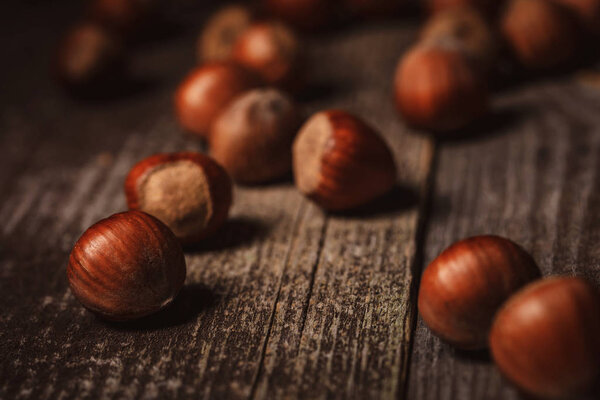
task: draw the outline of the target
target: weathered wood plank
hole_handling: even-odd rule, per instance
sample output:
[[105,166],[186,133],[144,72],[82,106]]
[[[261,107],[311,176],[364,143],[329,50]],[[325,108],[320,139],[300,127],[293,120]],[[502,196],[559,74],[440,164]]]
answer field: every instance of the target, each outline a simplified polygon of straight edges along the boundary
[[[281,309],[295,314],[289,329],[300,346],[281,363],[299,365],[310,363],[312,338],[320,326],[337,324],[339,333],[326,331],[321,341],[342,343],[331,347],[336,357],[349,357],[338,374],[338,363],[329,368],[329,386],[320,388],[323,395],[340,380],[363,392],[397,394],[406,361],[407,322],[411,317],[408,294],[418,213],[415,201],[405,207],[405,193],[401,191],[386,200],[382,214],[329,217],[301,197],[289,182],[258,188],[237,188],[231,221],[216,239],[188,255],[188,276],[185,289],[171,309],[141,322],[117,325],[102,322],[81,307],[69,292],[63,270],[71,247],[81,232],[96,220],[125,208],[121,184],[130,166],[143,157],[156,152],[203,148],[182,135],[170,110],[174,87],[194,61],[192,34],[151,44],[133,54],[132,71],[148,83],[122,98],[104,102],[78,102],[68,98],[48,79],[47,60],[61,30],[72,22],[73,12],[61,14],[61,7],[37,2],[34,8],[22,8],[18,17],[36,21],[36,29],[19,34],[19,42],[5,47],[9,63],[1,67],[11,75],[2,104],[9,104],[0,116],[1,144],[11,150],[0,160],[1,216],[4,222],[0,228],[0,308],[0,398],[163,398],[167,397],[244,398],[261,394],[271,357],[267,350],[282,343]],[[403,183],[418,191],[422,189],[430,154],[426,141],[404,134],[391,107],[388,80],[397,54],[408,41],[409,27],[383,27],[377,30],[356,30],[330,35],[324,43],[314,40],[315,82],[322,87],[304,100],[310,110],[341,105],[359,113],[386,133],[396,152]],[[285,394],[302,395],[323,370],[324,351],[301,385],[292,385]],[[379,376],[371,375],[370,368],[381,363],[386,370]],[[327,320],[320,321],[319,304],[326,304]],[[19,29],[19,23],[2,25],[8,31]],[[373,57],[360,57],[361,47]],[[384,346],[379,342],[390,335],[390,343]]]
[[[316,59],[335,53],[338,59],[327,67],[339,71],[336,75],[326,76],[336,85],[353,85],[352,93],[329,103],[361,114],[383,132],[394,150],[403,187],[385,199],[366,208],[363,213],[326,216],[312,207],[306,222],[305,232],[323,230],[324,236],[320,242],[316,240],[293,253],[284,275],[264,362],[255,392],[256,398],[396,398],[403,392],[413,313],[410,294],[412,284],[419,211],[433,150],[426,138],[410,135],[397,118],[393,109],[390,82],[398,55],[414,38],[414,29],[402,25],[348,32],[342,41],[337,38],[320,43]],[[351,65],[362,65],[362,69],[344,68]]]
[[[507,118],[501,129],[467,140],[441,145],[431,219],[426,239],[425,261],[429,262],[447,246],[458,239],[476,234],[493,233],[510,237],[532,252],[544,274],[575,274],[585,276],[600,284],[600,164],[600,94],[566,82],[540,84],[515,90],[498,98],[496,110]],[[408,399],[514,399],[519,397],[516,390],[502,379],[486,354],[473,354],[458,352],[432,335],[419,318],[411,362]]]

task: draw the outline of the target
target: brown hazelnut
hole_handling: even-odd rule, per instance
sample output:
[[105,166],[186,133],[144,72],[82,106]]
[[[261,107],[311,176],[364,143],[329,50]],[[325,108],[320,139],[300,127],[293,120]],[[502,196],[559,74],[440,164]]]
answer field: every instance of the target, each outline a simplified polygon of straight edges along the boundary
[[316,113],[303,125],[293,144],[293,169],[296,185],[301,192],[325,209],[335,211],[345,210],[360,206],[388,192],[396,182],[396,168],[392,154],[384,140],[369,126],[355,115],[339,110],[329,110]]
[[186,264],[180,243],[173,234],[162,222],[147,214],[136,211],[130,211],[113,215],[96,223],[86,230],[75,244],[71,253],[67,269],[67,276],[73,294],[85,307],[111,320],[127,320],[142,317],[156,312],[170,304],[176,296],[184,283],[186,272]]
[[272,15],[286,22],[299,29],[308,30],[318,29],[331,22],[333,12],[337,2],[329,0],[262,0],[265,9]]
[[227,171],[235,181],[252,184],[266,182],[282,176],[291,171],[291,147],[300,122],[300,118],[296,105],[287,95],[275,89],[256,89],[237,97],[219,117],[213,126],[210,141],[211,154]]
[[210,131],[210,127],[220,112],[238,95],[254,87],[258,86],[259,80],[254,74],[243,67],[230,62],[217,62],[206,64],[193,70],[179,86],[175,96],[175,108],[179,121],[184,128],[205,139]]
[[233,56],[234,60],[259,74],[267,84],[278,86],[299,87],[299,74],[300,70],[299,66],[301,54],[300,45],[294,32],[284,25],[276,22],[268,23],[254,23],[239,36],[234,47]]
[[448,40],[440,43],[419,45],[408,51],[400,61],[396,70],[394,84],[396,107],[409,125],[438,133],[443,133],[464,128],[487,111],[487,90],[483,74],[467,56],[459,43]]
[[495,64],[498,49],[497,46],[497,38],[491,27],[481,13],[472,7],[465,6],[463,7],[456,7],[447,9],[433,15],[427,22],[423,28],[420,35],[420,39],[422,43],[437,43],[448,40],[456,40],[461,44],[466,54],[478,64],[486,72],[491,70]]
[[184,244],[194,244],[215,232],[227,218],[232,200],[232,188],[230,178],[221,166],[204,154],[189,152],[160,154],[143,159],[131,169],[125,181],[125,193],[130,210],[139,210],[149,213],[164,222]]
[[84,90],[97,88],[113,80],[123,72],[124,62],[123,49],[120,41],[108,31],[99,25],[91,23],[83,23],[70,30],[63,39],[58,49],[55,66],[58,79],[72,89],[80,89]]
[[600,35],[600,0],[553,0],[562,4],[573,11],[585,25],[586,29],[591,33],[596,35]]
[[424,271],[421,282],[418,299],[418,309],[424,321],[434,334],[457,347],[469,349],[486,347],[488,333],[495,313],[504,301],[514,292],[529,282],[539,277],[540,273],[534,261],[528,253],[519,246],[507,239],[495,236],[478,236],[456,242],[440,254]]
[[502,33],[519,62],[524,66],[531,69],[544,69],[556,67],[567,62],[576,54],[579,38],[579,31],[571,14],[565,7],[551,1],[543,0],[510,0],[502,17],[501,24]]
[[588,389],[597,380],[600,369],[600,301],[597,291],[583,279],[571,277],[552,277],[530,284],[507,301],[497,314],[490,333],[490,344],[491,352],[496,363],[505,376],[527,392],[542,398],[572,398]]
[[251,23],[252,19],[252,14],[248,8],[240,5],[231,5],[220,10],[211,17],[206,24],[199,38],[198,45],[198,57],[201,62],[224,61],[231,59],[234,45],[239,35],[245,31]]

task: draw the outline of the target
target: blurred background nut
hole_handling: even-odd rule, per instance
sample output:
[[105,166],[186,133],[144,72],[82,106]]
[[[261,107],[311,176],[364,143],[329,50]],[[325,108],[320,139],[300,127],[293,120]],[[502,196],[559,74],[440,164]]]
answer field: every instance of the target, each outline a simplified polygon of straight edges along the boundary
[[93,0],[90,5],[88,11],[88,17],[112,30],[122,33],[127,34],[133,33],[148,23],[151,16],[155,13],[160,0]]
[[259,85],[259,80],[254,74],[243,67],[231,62],[212,62],[196,68],[189,74],[179,86],[175,95],[175,110],[179,121],[183,127],[192,133],[202,138],[206,138],[210,132],[211,125],[222,110],[238,95]]
[[546,0],[509,0],[501,20],[501,28],[503,35],[518,61],[527,68],[535,70],[553,68],[571,61],[577,54],[577,50],[579,46],[580,32],[573,14],[565,7],[557,3]]
[[233,47],[240,34],[246,30],[251,23],[252,19],[252,13],[247,7],[240,5],[231,5],[221,9],[212,16],[207,22],[199,38],[198,45],[198,58],[201,62],[220,61],[231,59]]
[[492,71],[498,54],[498,40],[496,33],[488,22],[478,10],[469,6],[459,6],[446,9],[434,15],[429,19],[421,30],[420,39],[421,43],[433,43],[445,41],[449,39],[458,41],[462,46],[466,54],[474,60],[485,71]]
[[504,2],[503,1],[493,0],[425,0],[427,4],[427,7],[431,13],[436,13],[452,8],[459,6],[470,6],[480,11],[486,15],[491,15],[495,13],[500,5]]
[[219,117],[213,126],[210,141],[211,154],[228,172],[235,181],[249,184],[266,182],[282,176],[291,171],[291,149],[293,140],[300,122],[300,118],[296,105],[287,95],[275,89],[257,89],[246,93],[237,98],[230,105]]
[[586,29],[591,33],[595,35],[600,35],[600,0],[553,0],[572,10],[585,25]]
[[122,44],[114,35],[99,25],[92,23],[83,23],[71,29],[64,37],[59,46],[55,62],[56,73],[60,81],[75,90],[94,90],[113,81],[124,72],[124,54]]
[[483,115],[487,109],[487,88],[481,72],[465,53],[460,43],[447,40],[439,43],[418,45],[409,50],[401,59],[396,70],[394,86],[396,105],[398,110],[408,124],[416,128],[428,130],[437,133],[451,132],[465,127]]
[[299,87],[301,78],[300,74],[301,50],[301,44],[293,31],[285,25],[277,22],[254,23],[239,36],[234,47],[233,58],[234,60],[259,74],[266,83],[270,85],[292,87]]

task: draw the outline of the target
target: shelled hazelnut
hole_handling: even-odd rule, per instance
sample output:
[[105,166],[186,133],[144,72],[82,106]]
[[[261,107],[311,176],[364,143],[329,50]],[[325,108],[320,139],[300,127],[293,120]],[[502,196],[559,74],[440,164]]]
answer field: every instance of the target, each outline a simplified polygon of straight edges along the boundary
[[198,59],[203,62],[225,61],[230,59],[232,55],[234,45],[239,36],[249,27],[253,18],[252,13],[247,7],[240,5],[231,5],[223,8],[217,12],[207,21],[198,41]]
[[536,70],[556,67],[569,61],[576,55],[580,37],[580,31],[571,12],[563,6],[549,0],[509,0],[501,20],[501,30],[509,46],[520,63],[527,68]]
[[301,128],[293,144],[293,171],[297,188],[304,194],[325,209],[333,211],[347,210],[364,204],[388,192],[396,182],[396,168],[392,154],[385,142],[376,131],[356,116],[341,110],[327,110],[313,115]]
[[205,139],[210,131],[211,125],[222,110],[238,95],[259,85],[261,81],[255,74],[243,67],[231,62],[208,63],[193,70],[179,86],[175,96],[175,110],[180,123],[185,129]]
[[496,236],[476,236],[455,243],[441,253],[424,271],[421,282],[418,299],[418,309],[424,321],[434,334],[457,347],[469,349],[486,347],[488,334],[494,315],[503,302],[513,293],[529,282],[539,277],[540,273],[534,261],[528,253],[510,240]]
[[175,236],[162,222],[147,214],[136,211],[130,211],[113,215],[96,223],[86,230],[73,247],[67,269],[67,276],[73,294],[84,306],[110,320],[129,320],[145,316],[157,312],[171,303],[183,285],[186,274],[186,266],[181,246]]
[[330,23],[333,18],[333,13],[336,3],[329,0],[262,0],[263,8],[271,15],[286,22],[299,29],[308,30],[319,29]]
[[421,43],[429,43],[434,44],[449,40],[454,40],[460,43],[466,54],[472,59],[486,72],[492,70],[496,60],[498,51],[498,43],[496,35],[492,28],[481,13],[472,7],[466,6],[450,8],[442,11],[432,16],[421,30],[420,39]]
[[464,128],[487,111],[487,90],[483,74],[473,61],[468,58],[459,42],[447,40],[442,42],[417,45],[407,52],[400,61],[396,70],[394,84],[395,97],[397,109],[408,124],[416,128],[428,130],[437,133],[445,133]]
[[600,365],[600,301],[597,291],[587,282],[581,278],[567,277],[552,277],[530,284],[507,301],[497,314],[490,333],[490,348],[495,362],[506,377],[526,391],[541,398],[573,398],[587,389],[599,379]]
[[183,244],[195,244],[215,232],[227,218],[232,200],[232,188],[230,178],[221,166],[204,154],[189,152],[159,154],[146,158],[135,165],[130,171],[125,182],[125,192],[129,209],[143,211],[158,218],[170,228]]
[[281,177],[291,170],[291,147],[300,122],[300,117],[296,105],[287,95],[275,89],[256,89],[242,95],[234,100],[230,105],[219,117],[213,126],[210,138],[211,155],[224,167],[235,181],[248,184],[261,183]]
[[294,32],[285,25],[275,22],[263,22],[253,24],[239,36],[234,46],[233,55],[234,60],[259,74],[267,84],[277,86],[298,87],[300,78],[301,46]]
[[89,23],[83,23],[70,30],[62,40],[58,49],[55,62],[56,73],[59,80],[71,89],[80,90],[94,90],[113,81],[123,73],[124,67],[124,56],[122,44],[114,35],[97,24]]

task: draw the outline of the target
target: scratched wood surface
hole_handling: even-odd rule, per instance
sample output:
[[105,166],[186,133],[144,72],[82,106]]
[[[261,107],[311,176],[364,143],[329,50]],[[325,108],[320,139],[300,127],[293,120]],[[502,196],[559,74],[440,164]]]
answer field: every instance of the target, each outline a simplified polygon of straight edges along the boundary
[[191,0],[180,0],[168,18],[173,22],[160,38],[132,49],[132,84],[112,99],[79,102],[65,95],[49,78],[48,65],[56,40],[81,10],[76,1],[52,1],[21,1],[2,16],[0,46],[3,50],[0,105],[0,360],[0,399],[89,398],[255,398],[512,399],[520,397],[500,376],[484,353],[459,354],[432,336],[416,315],[415,301],[420,270],[452,241],[480,232],[507,235],[531,250],[545,273],[579,273],[600,283],[599,94],[565,79],[516,88],[496,97],[493,121],[470,138],[437,144],[405,127],[393,111],[390,81],[397,58],[414,39],[418,21],[411,19],[347,28],[310,40],[310,91],[299,98],[308,113],[324,108],[339,107],[358,113],[381,131],[394,151],[400,177],[398,187],[388,196],[356,212],[328,215],[298,194],[290,181],[252,188],[236,187],[231,219],[218,235],[187,255],[188,271],[186,286],[171,308],[145,320],[124,324],[107,324],[83,309],[69,291],[65,276],[66,259],[75,240],[92,222],[125,208],[122,182],[130,166],[152,153],[187,149],[204,151],[203,145],[185,136],[172,117],[172,92],[194,61],[194,32],[204,17],[202,4]]

